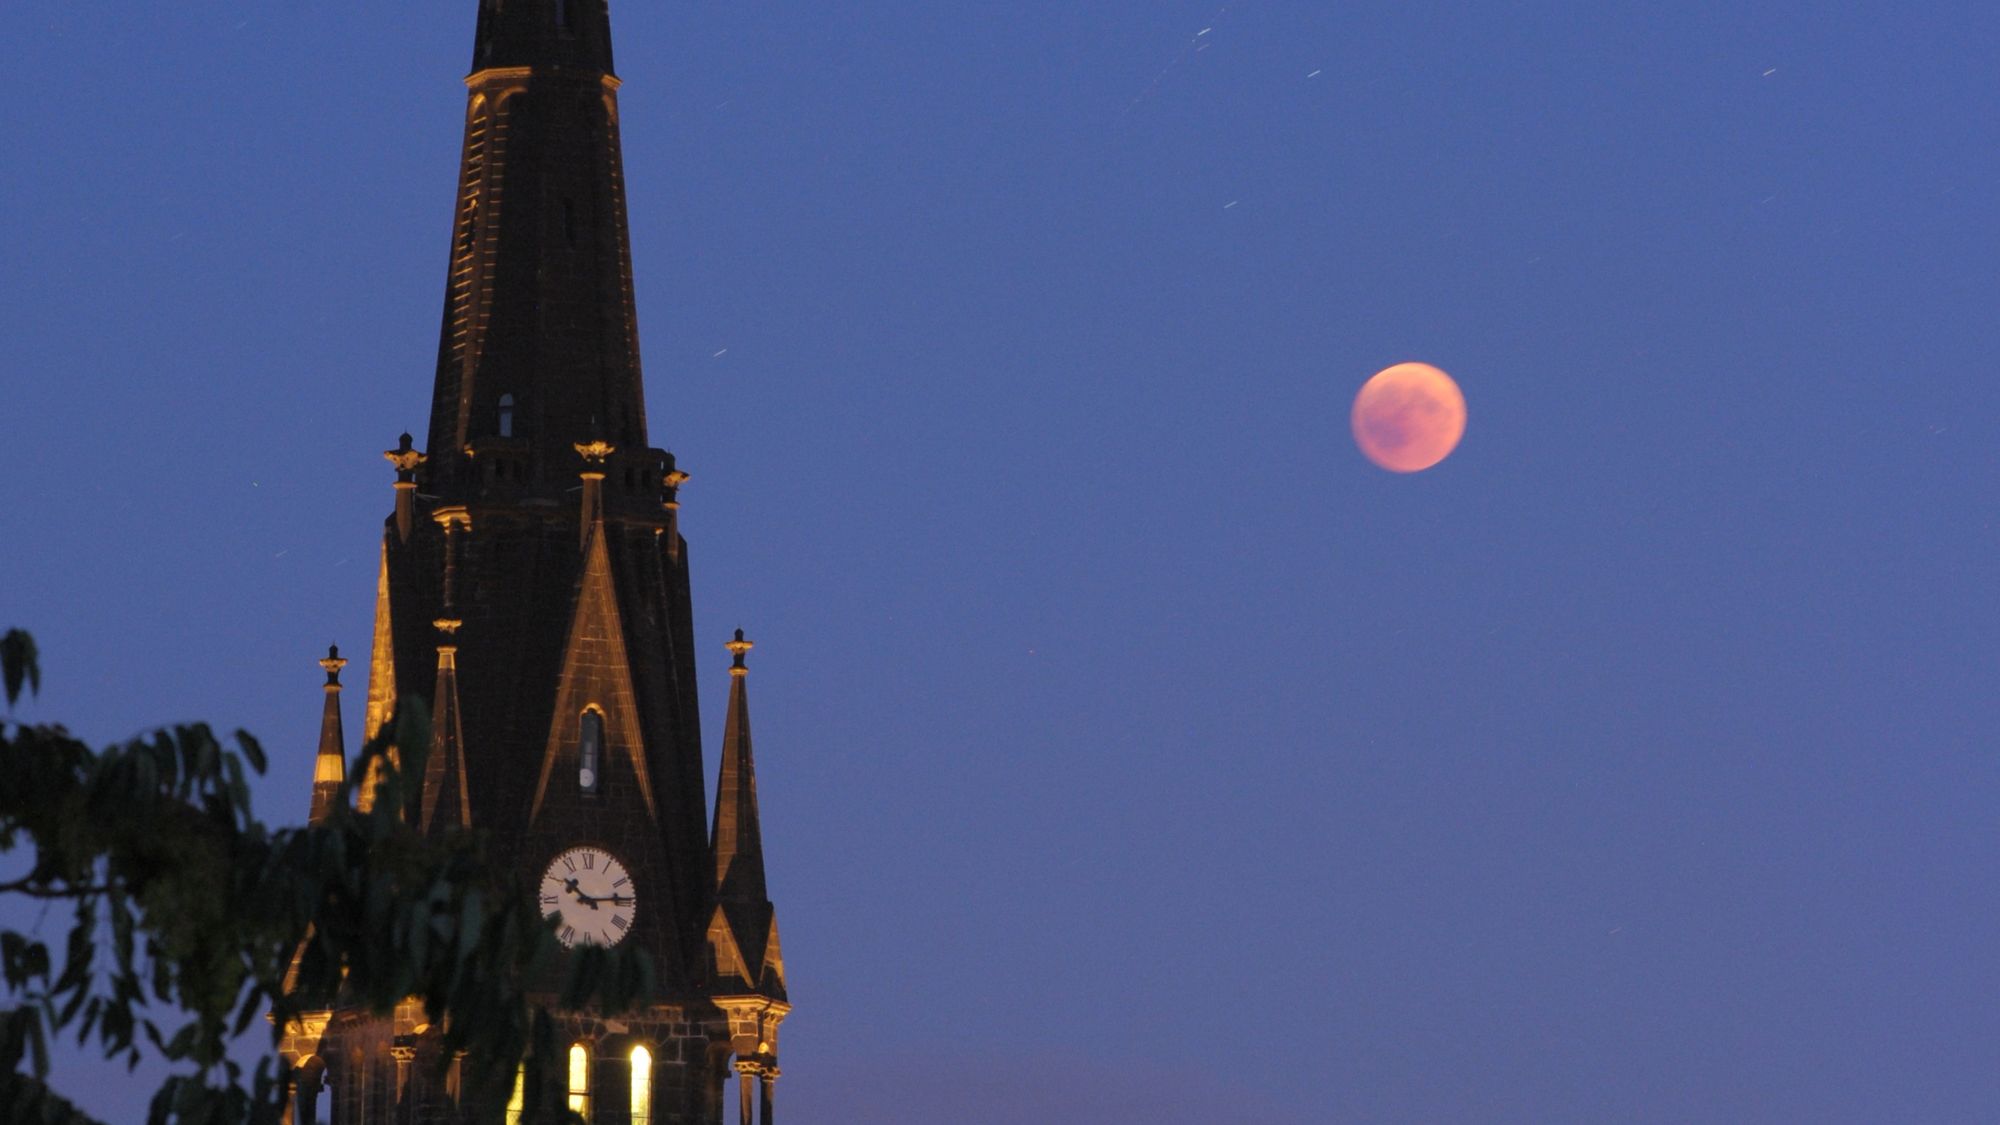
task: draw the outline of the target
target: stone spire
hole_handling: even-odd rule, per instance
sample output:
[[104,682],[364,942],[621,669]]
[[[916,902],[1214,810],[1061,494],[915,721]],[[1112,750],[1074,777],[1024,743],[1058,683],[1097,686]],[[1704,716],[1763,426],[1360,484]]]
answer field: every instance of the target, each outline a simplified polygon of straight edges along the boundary
[[774,1122],[775,1083],[778,1076],[778,1027],[790,1011],[775,913],[767,894],[751,741],[746,658],[753,645],[739,628],[727,646],[733,655],[732,678],[712,839],[715,861],[716,903],[709,927],[709,944],[714,976],[711,999],[729,1018],[732,1064],[739,1077],[742,1121],[749,1122],[754,1086],[762,1123]]
[[345,777],[345,747],[340,702],[341,685],[339,679],[341,670],[348,662],[340,656],[337,646],[330,646],[327,657],[319,662],[326,673],[322,722],[314,773],[313,792],[308,821],[312,826],[322,823],[332,811]]
[[607,0],[481,0],[473,64],[473,72],[497,68],[541,67],[569,69],[599,75],[612,73],[613,64]]
[[[670,503],[680,476],[667,453],[648,444],[632,286],[617,100],[606,0],[482,0],[466,108],[462,161],[429,426],[386,452],[397,471],[397,511],[385,528],[369,689],[372,734],[408,707],[433,715],[433,752],[416,767],[418,747],[396,747],[386,756],[424,779],[409,816],[431,830],[466,822],[492,833],[493,855],[537,873],[553,854],[588,838],[613,851],[650,893],[629,937],[654,953],[668,988],[691,994],[707,979],[697,952],[714,898],[686,547]],[[579,784],[585,714],[599,716],[603,773],[594,787]],[[437,621],[462,623],[441,638]]]
[[440,635],[437,651],[437,669],[433,699],[432,742],[425,766],[425,776],[420,804],[419,830],[430,831],[441,806],[456,827],[470,827],[471,821],[463,729],[457,682],[457,632],[464,624],[458,619],[439,619],[433,623]]
[[459,504],[480,493],[495,500],[559,500],[574,484],[574,443],[597,438],[639,457],[648,449],[637,333],[617,101],[606,0],[486,0],[481,9],[470,88],[457,210],[430,426],[425,491]]
[[711,845],[715,855],[717,900],[723,904],[768,905],[747,698],[747,654],[754,646],[739,628],[727,646],[732,653],[731,684]]

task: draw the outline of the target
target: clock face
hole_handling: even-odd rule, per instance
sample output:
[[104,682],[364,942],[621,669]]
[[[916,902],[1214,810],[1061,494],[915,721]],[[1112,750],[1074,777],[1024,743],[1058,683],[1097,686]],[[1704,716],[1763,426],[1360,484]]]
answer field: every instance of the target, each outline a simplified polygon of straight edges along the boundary
[[636,914],[636,889],[629,873],[611,853],[596,847],[576,847],[560,853],[547,868],[539,888],[539,905],[544,916],[553,914],[561,916],[557,934],[565,946],[588,945],[613,946],[625,938]]

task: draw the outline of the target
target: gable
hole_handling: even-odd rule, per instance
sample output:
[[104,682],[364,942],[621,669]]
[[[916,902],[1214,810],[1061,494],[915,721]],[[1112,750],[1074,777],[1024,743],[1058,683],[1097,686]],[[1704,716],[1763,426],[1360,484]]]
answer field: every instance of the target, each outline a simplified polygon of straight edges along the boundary
[[605,769],[614,754],[630,765],[649,817],[658,821],[624,631],[601,524],[593,527],[577,589],[558,682],[557,697],[529,816],[531,826],[540,813],[559,765],[575,775],[577,734],[584,711],[594,709],[603,714]]

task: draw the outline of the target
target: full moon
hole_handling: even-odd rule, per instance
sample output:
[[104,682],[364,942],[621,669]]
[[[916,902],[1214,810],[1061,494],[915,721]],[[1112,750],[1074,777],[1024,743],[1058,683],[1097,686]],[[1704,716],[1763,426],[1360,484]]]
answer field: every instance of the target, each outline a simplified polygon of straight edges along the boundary
[[1455,449],[1466,426],[1466,404],[1459,386],[1443,371],[1425,363],[1400,363],[1376,373],[1362,387],[1354,401],[1351,420],[1354,437],[1362,453],[1381,468],[1400,473],[1414,473],[1437,465]]

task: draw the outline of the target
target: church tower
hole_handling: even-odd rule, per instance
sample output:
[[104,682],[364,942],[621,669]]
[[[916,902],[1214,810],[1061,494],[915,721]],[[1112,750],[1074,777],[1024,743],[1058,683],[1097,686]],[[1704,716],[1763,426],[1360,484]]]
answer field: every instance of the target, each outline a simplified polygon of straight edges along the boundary
[[[538,892],[565,943],[634,944],[652,954],[663,990],[656,1006],[614,1021],[576,1013],[560,1017],[572,1047],[570,1105],[602,1125],[720,1125],[727,1079],[738,1079],[742,1123],[773,1122],[778,1026],[789,1010],[774,910],[767,896],[751,749],[744,637],[730,641],[732,683],[716,805],[705,802],[687,545],[680,532],[677,490],[688,477],[647,435],[608,0],[480,0],[431,416],[422,449],[408,433],[386,454],[397,474],[382,543],[365,710],[371,735],[411,700],[433,717],[419,800],[409,814],[425,832],[469,825],[489,835],[492,856]],[[484,1120],[426,1060],[423,1012],[408,1004],[391,1018],[337,1010],[310,1014],[286,1041],[286,1054],[328,1097],[302,1100],[297,1117],[338,1125]],[[337,654],[331,654],[314,812],[341,780]]]

